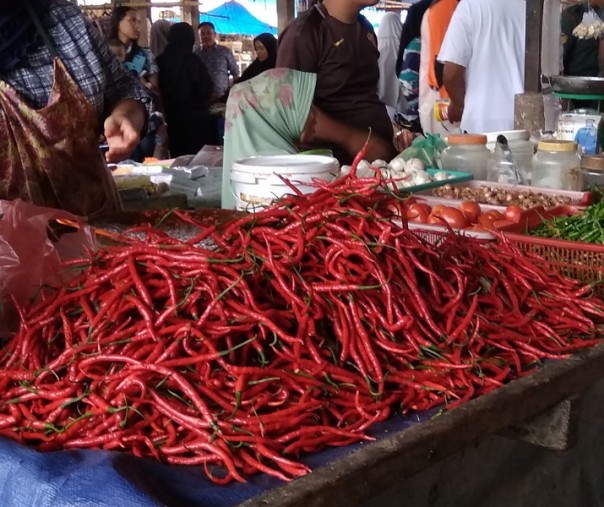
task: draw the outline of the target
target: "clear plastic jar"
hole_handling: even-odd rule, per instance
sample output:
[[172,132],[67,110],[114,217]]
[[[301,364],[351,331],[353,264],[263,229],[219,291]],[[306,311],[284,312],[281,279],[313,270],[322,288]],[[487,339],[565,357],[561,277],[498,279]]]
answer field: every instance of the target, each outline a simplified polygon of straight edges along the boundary
[[[530,140],[530,132],[527,130],[515,130],[511,131],[496,132],[487,134],[487,148],[494,153],[496,145],[496,140],[499,135],[503,135],[508,142],[509,147],[524,183],[527,185],[531,184],[532,159],[535,153],[536,144]],[[489,172],[488,177],[489,181],[496,181]]]
[[604,155],[598,155],[596,156],[589,156],[583,157],[581,165],[583,176],[583,190],[588,191],[600,189],[600,190],[604,190]]
[[491,155],[490,151],[486,148],[487,138],[485,135],[479,135],[460,134],[456,135],[449,135],[447,140],[449,145],[442,153],[442,163],[443,169],[461,171],[471,173],[475,179],[481,180],[485,180],[487,176],[487,170]]
[[577,144],[572,141],[546,140],[539,143],[537,152],[533,158],[532,169],[532,186],[551,188],[560,190],[579,191],[583,190],[583,174],[581,168],[581,159],[577,152]]

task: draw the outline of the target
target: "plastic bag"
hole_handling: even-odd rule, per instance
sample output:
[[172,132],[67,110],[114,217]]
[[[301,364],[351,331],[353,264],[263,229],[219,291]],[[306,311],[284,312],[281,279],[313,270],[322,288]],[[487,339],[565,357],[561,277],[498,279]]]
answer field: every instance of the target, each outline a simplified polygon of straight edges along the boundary
[[588,12],[584,14],[582,21],[579,25],[576,26],[572,33],[576,37],[580,39],[600,39],[604,33],[604,23],[594,9],[590,8]]
[[12,303],[13,299],[20,304],[26,303],[44,285],[55,286],[66,281],[69,276],[67,272],[59,269],[62,262],[84,256],[88,250],[95,250],[97,246],[94,231],[83,223],[77,231],[70,227],[68,233],[56,227],[50,235],[60,235],[52,240],[49,236],[49,222],[59,219],[64,219],[76,222],[82,219],[65,211],[37,206],[20,200],[10,201],[0,200],[0,334],[6,335],[10,328],[14,329],[15,311]]
[[437,134],[425,134],[425,136],[420,136],[414,139],[410,147],[404,150],[397,158],[402,158],[406,161],[413,159],[420,159],[426,168],[437,168],[442,169],[441,156],[442,151],[447,147],[447,143]]

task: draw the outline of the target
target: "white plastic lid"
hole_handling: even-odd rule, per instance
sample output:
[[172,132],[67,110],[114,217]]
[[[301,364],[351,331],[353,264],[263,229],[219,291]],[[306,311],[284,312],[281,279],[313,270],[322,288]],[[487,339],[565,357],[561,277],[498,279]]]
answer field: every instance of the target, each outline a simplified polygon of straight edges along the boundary
[[233,163],[232,170],[260,174],[271,174],[275,173],[286,174],[310,174],[330,172],[335,172],[339,171],[339,163],[335,158],[322,155],[300,154],[293,154],[291,155],[280,155],[258,156],[249,157],[237,160]]

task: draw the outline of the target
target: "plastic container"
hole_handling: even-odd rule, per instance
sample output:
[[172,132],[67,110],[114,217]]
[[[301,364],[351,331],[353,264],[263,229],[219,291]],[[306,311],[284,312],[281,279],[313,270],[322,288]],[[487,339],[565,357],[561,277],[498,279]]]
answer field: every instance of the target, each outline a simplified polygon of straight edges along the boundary
[[590,191],[595,189],[604,190],[604,155],[598,155],[596,156],[582,157],[581,165],[583,176],[583,185],[585,191]]
[[577,152],[577,144],[572,141],[546,140],[539,143],[537,152],[533,158],[532,167],[532,184],[536,186],[561,190],[578,191],[583,190],[583,175],[581,169],[581,159]]
[[307,194],[315,191],[316,187],[311,185],[315,179],[331,181],[339,174],[339,163],[335,158],[321,155],[296,154],[291,155],[258,156],[241,159],[234,162],[230,172],[230,186],[236,201],[236,209],[244,211],[257,211],[269,205],[277,198],[293,193],[292,189],[283,179],[287,179],[301,192]]
[[457,135],[449,135],[447,139],[449,146],[442,152],[442,165],[444,170],[451,170],[464,171],[472,174],[475,179],[485,180],[487,176],[487,169],[491,156],[491,152],[486,148],[487,136],[483,135],[455,134]]
[[[535,153],[536,145],[530,139],[530,132],[527,130],[514,130],[510,131],[496,132],[487,134],[487,147],[491,152],[495,152],[496,140],[499,135],[505,136],[507,140],[515,162],[523,179],[527,185],[531,185],[532,173],[532,159]],[[488,179],[491,181],[496,181],[489,175]]]

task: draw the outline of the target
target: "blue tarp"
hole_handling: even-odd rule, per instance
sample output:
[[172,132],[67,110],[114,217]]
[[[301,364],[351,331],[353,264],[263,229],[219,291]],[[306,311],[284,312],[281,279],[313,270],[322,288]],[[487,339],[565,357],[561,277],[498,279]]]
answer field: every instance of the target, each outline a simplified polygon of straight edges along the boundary
[[267,32],[276,35],[277,33],[277,28],[263,22],[252,15],[245,7],[233,0],[231,0],[208,12],[200,15],[200,22],[208,21],[214,24],[217,33],[230,35],[234,34],[254,36]]
[[[245,484],[235,482],[227,486],[216,486],[205,477],[202,467],[183,467],[162,465],[149,459],[141,459],[125,453],[89,450],[42,453],[4,438],[0,437],[0,507],[114,507],[118,505],[125,507],[234,507],[246,500],[282,485],[281,481],[264,474],[257,474],[249,478]],[[436,410],[429,413],[404,416],[395,413],[388,421],[376,425],[369,433],[379,439],[386,438],[403,429],[426,420],[433,416]],[[313,470],[342,458],[368,443],[360,443],[345,447],[328,448],[318,453],[306,456],[301,460]]]

